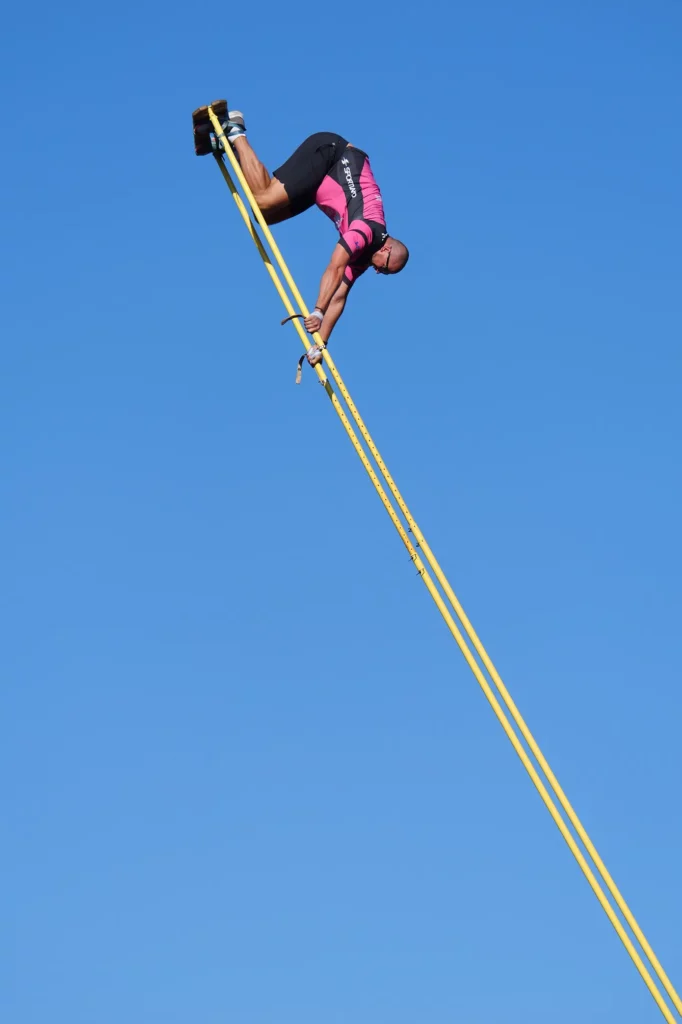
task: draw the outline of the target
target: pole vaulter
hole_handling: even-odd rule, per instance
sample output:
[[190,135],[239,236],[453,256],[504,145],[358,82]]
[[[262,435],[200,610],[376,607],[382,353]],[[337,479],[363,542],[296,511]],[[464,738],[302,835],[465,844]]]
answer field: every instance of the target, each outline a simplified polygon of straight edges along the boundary
[[[312,366],[421,578],[527,773],[598,900],[668,1024],[679,1022],[640,954],[644,954],[678,1015],[682,1016],[682,1002],[516,706],[390,474],[331,357],[327,342],[357,278],[371,267],[381,275],[401,272],[410,257],[406,245],[388,234],[380,192],[371,171],[367,154],[331,132],[312,136],[271,176],[248,143],[244,118],[240,111],[229,111],[226,100],[218,100],[193,112],[193,130],[196,155],[213,155],[288,315],[281,323],[292,322],[304,347],[296,382],[305,358]],[[268,227],[307,209],[315,203],[334,221],[340,236],[321,281],[317,302],[311,314]],[[252,213],[280,272],[276,268],[248,212]],[[226,158],[244,194],[248,208],[236,186],[224,159]]]

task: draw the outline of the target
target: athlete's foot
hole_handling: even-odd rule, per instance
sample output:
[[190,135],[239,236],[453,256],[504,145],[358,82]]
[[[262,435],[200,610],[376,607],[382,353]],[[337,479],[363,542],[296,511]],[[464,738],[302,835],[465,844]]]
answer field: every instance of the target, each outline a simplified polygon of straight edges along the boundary
[[244,116],[241,111],[228,111],[228,120],[223,123],[223,128],[226,132],[228,140],[232,143],[238,138],[246,134],[246,129]]
[[[238,138],[246,135],[245,121],[243,114],[239,111],[229,111],[227,119],[221,121],[221,126],[229,142],[233,144]],[[217,152],[224,151],[223,139],[217,137],[215,133],[211,133],[210,137],[212,149]]]

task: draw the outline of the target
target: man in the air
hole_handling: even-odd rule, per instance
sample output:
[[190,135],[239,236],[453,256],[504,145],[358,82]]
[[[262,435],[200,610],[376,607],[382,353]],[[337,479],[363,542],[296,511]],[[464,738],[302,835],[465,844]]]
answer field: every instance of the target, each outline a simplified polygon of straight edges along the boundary
[[[274,224],[298,215],[315,204],[334,222],[341,236],[322,278],[315,309],[304,321],[309,333],[319,332],[325,344],[342,313],[351,287],[360,275],[372,265],[378,274],[395,274],[403,269],[410,254],[404,244],[387,233],[381,193],[372,173],[368,156],[335,133],[322,132],[312,135],[271,175],[257,157],[247,138],[243,115],[238,111],[230,111],[223,129],[236,154],[247,182],[268,224]],[[308,361],[314,366],[322,357],[321,351],[314,345],[308,353]]]

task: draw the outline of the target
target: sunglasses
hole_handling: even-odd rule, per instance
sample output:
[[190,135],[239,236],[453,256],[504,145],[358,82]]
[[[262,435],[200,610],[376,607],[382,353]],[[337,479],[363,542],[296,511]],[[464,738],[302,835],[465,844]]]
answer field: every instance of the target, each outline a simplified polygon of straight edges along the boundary
[[392,247],[388,246],[386,261],[383,267],[377,269],[378,273],[385,274],[389,273],[389,265]]

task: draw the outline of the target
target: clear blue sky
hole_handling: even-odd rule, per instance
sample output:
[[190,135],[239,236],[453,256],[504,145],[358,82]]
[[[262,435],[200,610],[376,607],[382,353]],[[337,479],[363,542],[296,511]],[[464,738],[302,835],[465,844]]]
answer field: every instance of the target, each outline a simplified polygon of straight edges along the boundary
[[[389,229],[409,244],[413,258],[401,278],[364,277],[332,342],[339,366],[395,477],[545,752],[673,980],[682,985],[681,643],[681,182],[682,6],[672,0],[335,5],[169,5],[143,1],[111,5],[12,5],[4,15],[0,69],[4,98],[1,427],[2,725],[4,931],[0,1015],[7,1024],[555,1024],[638,1024],[662,1019],[513,753],[419,580],[312,373],[292,384],[299,347],[212,161],[193,157],[190,111],[220,95],[246,112],[253,145],[273,167],[313,130],[337,130],[368,150],[386,201]],[[275,232],[309,303],[335,241],[331,224],[315,210]]]

